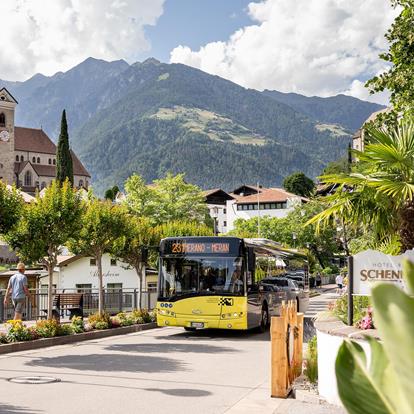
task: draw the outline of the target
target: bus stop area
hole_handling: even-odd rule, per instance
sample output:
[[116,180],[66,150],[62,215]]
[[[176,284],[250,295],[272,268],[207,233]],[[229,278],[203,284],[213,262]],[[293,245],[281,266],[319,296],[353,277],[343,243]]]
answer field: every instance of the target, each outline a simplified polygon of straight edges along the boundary
[[[270,399],[270,343],[269,332],[262,334],[250,332],[207,330],[187,333],[182,328],[162,328],[127,335],[5,355],[0,356],[0,376],[2,380],[2,394],[0,404],[0,413],[122,413],[189,413],[197,409],[197,413],[261,413],[311,413],[322,414],[341,413],[341,409],[301,402],[291,399]],[[48,383],[25,383],[24,377],[46,377],[57,381]]]

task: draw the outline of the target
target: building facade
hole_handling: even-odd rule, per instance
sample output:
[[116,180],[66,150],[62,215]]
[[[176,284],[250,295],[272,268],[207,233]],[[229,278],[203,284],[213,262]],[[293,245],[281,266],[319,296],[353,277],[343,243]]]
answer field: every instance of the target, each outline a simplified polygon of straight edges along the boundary
[[225,233],[234,229],[234,224],[237,219],[247,219],[262,217],[270,217],[283,218],[297,206],[308,201],[307,199],[288,192],[280,188],[266,188],[247,185],[243,185],[229,193],[219,189],[209,190],[204,192],[211,217],[215,220],[217,233]]
[[[41,190],[49,185],[56,175],[56,146],[42,129],[25,128],[15,126],[14,120],[17,101],[5,87],[0,90],[0,179],[9,184],[15,184],[25,192],[30,194],[34,194],[36,190]],[[90,184],[90,175],[72,150],[72,156],[74,176],[74,185],[79,188],[88,188]]]

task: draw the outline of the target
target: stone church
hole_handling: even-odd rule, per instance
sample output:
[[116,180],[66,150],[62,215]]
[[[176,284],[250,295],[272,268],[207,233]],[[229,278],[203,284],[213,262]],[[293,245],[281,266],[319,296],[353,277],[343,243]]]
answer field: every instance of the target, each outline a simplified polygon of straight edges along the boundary
[[[40,190],[48,186],[55,177],[56,173],[56,146],[42,129],[37,129],[20,127],[14,126],[14,120],[15,108],[18,102],[5,87],[0,90],[0,180],[10,184],[15,183],[21,190],[30,194],[34,194],[36,189]],[[74,175],[74,185],[79,188],[83,188],[87,189],[90,184],[90,175],[72,150],[73,169]]]

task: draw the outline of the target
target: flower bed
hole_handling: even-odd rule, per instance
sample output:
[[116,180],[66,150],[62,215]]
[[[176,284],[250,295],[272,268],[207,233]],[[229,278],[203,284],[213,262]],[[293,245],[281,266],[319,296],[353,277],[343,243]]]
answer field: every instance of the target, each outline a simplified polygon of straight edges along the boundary
[[55,320],[45,320],[37,321],[35,326],[27,327],[21,320],[11,320],[6,323],[7,329],[7,333],[0,333],[0,349],[6,345],[19,342],[34,341],[47,338],[53,338],[65,336],[74,336],[78,334],[95,331],[110,330],[117,328],[130,326],[147,324],[155,321],[155,314],[146,310],[135,310],[130,313],[120,313],[112,317],[105,313],[103,315],[95,314],[90,315],[86,324],[83,319],[79,317],[74,317],[70,324],[60,324]]

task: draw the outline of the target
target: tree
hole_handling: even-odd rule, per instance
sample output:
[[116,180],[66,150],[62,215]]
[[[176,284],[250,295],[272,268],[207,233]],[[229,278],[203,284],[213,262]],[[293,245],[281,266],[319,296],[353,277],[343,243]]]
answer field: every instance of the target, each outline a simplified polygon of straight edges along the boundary
[[395,121],[397,114],[402,114],[412,119],[414,115],[414,41],[413,37],[414,17],[414,0],[391,0],[392,6],[402,8],[400,13],[385,36],[389,43],[389,51],[380,55],[380,58],[387,62],[393,64],[386,71],[379,75],[374,77],[367,82],[366,86],[370,88],[371,93],[380,92],[386,90],[391,91],[390,101],[394,110],[389,117]]
[[[336,233],[336,226],[332,225],[328,225],[316,232],[316,225],[308,226],[305,225],[310,219],[323,210],[324,206],[318,201],[315,200],[305,204],[299,205],[284,218],[263,217],[260,224],[261,236],[281,243],[286,246],[301,249],[305,249],[312,253],[318,261],[322,268],[326,266],[335,253],[339,252],[341,246]],[[257,219],[244,220],[240,219],[235,221],[235,229],[230,233],[239,237],[257,237]]]
[[333,219],[339,218],[350,224],[362,226],[366,229],[371,229],[380,241],[395,234],[399,236],[402,251],[414,248],[414,123],[398,125],[392,129],[380,128],[370,125],[365,128],[368,139],[364,152],[353,151],[359,161],[356,172],[322,176],[321,180],[328,184],[335,184],[337,188],[334,194],[324,199],[326,206],[325,210],[314,216],[308,223],[324,224],[331,223]]
[[109,201],[101,201],[95,198],[86,201],[86,207],[82,219],[82,226],[78,238],[70,241],[69,248],[73,253],[86,255],[95,258],[98,270],[99,288],[99,304],[98,313],[103,314],[103,285],[102,256],[106,253],[113,253],[114,248],[123,234],[125,227],[125,210],[119,206],[115,206]]
[[18,222],[20,218],[24,205],[23,199],[22,198],[15,187],[8,188],[7,185],[0,180],[0,234],[5,234],[15,226]]
[[68,129],[66,117],[66,112],[67,111],[63,110],[61,122],[61,129],[58,142],[57,151],[56,179],[61,182],[64,182],[67,178],[73,186],[74,181],[73,172],[73,163],[69,143]]
[[209,222],[208,208],[205,202],[205,198],[200,188],[194,185],[185,182],[183,173],[175,176],[171,174],[167,174],[166,178],[155,180],[152,186],[147,186],[142,178],[136,175],[131,176],[125,183],[126,195],[126,199],[125,203],[130,211],[139,217],[148,217],[152,223],[156,225],[173,221],[196,221],[202,223]]
[[80,198],[76,192],[71,186],[68,180],[61,184],[54,180],[41,198],[38,193],[34,202],[25,206],[22,212],[22,217],[17,226],[13,227],[6,235],[6,240],[12,248],[17,249],[20,259],[34,263],[40,262],[48,269],[48,305],[47,310],[48,318],[52,319],[52,297],[53,271],[57,263],[57,258],[61,251],[62,246],[71,238],[76,238],[81,226],[82,207]]
[[309,178],[302,172],[296,172],[285,178],[283,182],[283,186],[287,191],[300,196],[307,197],[312,196],[315,186],[314,182]]
[[106,190],[104,197],[106,199],[112,201],[114,201],[116,197],[119,192],[119,187],[116,185]]

